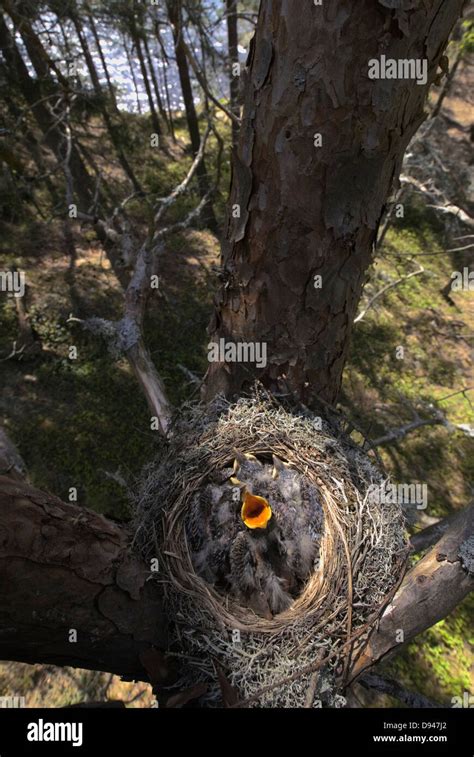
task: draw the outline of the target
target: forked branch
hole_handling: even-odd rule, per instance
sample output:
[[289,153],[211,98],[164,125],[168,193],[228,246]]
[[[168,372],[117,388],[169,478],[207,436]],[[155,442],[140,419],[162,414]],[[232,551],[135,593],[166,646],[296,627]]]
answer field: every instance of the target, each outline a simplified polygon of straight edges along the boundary
[[449,614],[474,588],[474,504],[457,515],[448,529],[437,543],[415,566],[407,575],[390,603],[385,610],[365,649],[353,665],[350,678],[353,680],[366,670],[413,639],[417,635],[430,627]]

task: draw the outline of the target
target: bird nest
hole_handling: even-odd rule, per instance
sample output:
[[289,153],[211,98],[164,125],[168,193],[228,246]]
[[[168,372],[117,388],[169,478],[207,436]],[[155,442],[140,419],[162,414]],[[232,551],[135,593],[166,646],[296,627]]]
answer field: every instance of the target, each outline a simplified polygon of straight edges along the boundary
[[[136,543],[146,558],[159,564],[154,576],[162,585],[170,630],[169,655],[177,660],[180,689],[206,683],[203,699],[207,706],[237,705],[266,707],[339,706],[352,666],[366,644],[369,633],[394,592],[405,567],[407,550],[403,516],[399,505],[372,494],[384,485],[384,478],[371,458],[336,428],[306,412],[292,413],[261,393],[232,404],[218,398],[211,407],[194,409],[182,418],[157,461],[147,467],[135,495],[136,513]],[[264,464],[275,456],[317,492],[322,511],[318,541],[318,557],[298,595],[283,612],[265,618],[197,573],[191,552],[187,524],[197,492],[203,491],[216,476],[230,468],[236,454],[254,456]]]

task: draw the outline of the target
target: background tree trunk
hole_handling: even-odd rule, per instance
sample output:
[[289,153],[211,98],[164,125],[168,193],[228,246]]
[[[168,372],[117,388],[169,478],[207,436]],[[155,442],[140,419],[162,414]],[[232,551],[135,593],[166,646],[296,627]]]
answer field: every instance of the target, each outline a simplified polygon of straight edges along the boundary
[[[428,82],[433,80],[451,30],[462,9],[465,0],[419,4],[407,14],[384,0],[333,0],[318,7],[295,0],[262,0],[255,38],[249,55],[247,88],[238,151],[234,161],[230,211],[223,247],[224,284],[218,298],[212,338],[267,343],[268,361],[263,370],[246,363],[212,363],[207,376],[206,397],[222,392],[229,396],[240,393],[256,376],[273,390],[282,382],[307,403],[316,394],[332,404],[337,399],[352,325],[372,255],[379,222],[408,143],[423,120],[427,88],[410,79],[370,80],[368,72],[370,58],[428,59]],[[315,146],[315,134],[321,134],[322,146]],[[322,276],[321,288],[315,288],[315,276]]]
[[99,78],[91,52],[79,18],[75,15],[72,15],[72,19],[84,56],[95,93],[99,100],[101,112],[112,143],[114,147],[123,170],[130,180],[135,191],[139,193],[143,191],[128,160],[125,155],[120,143],[120,138],[115,126],[109,114],[106,103],[102,99],[103,94]]
[[134,87],[136,98],[137,106],[137,110],[140,115],[142,114],[142,108],[140,99],[139,94],[138,85],[133,63],[133,59],[129,49],[127,38],[124,33],[123,38],[123,42],[126,55]]
[[[198,120],[195,106],[187,58],[182,42],[182,7],[181,0],[170,0],[167,4],[169,19],[173,29],[173,36],[176,59],[186,114],[189,134],[194,158],[198,153],[201,141]],[[205,161],[201,160],[197,173],[201,196],[204,197],[209,193],[210,187]],[[215,230],[218,226],[210,202],[203,216],[210,227]]]
[[168,121],[171,137],[174,143],[176,143],[176,137],[174,127],[173,111],[172,110],[169,92],[167,69],[169,65],[169,58],[161,36],[159,22],[155,19],[153,25],[155,36],[159,46],[163,63],[164,63],[162,70],[163,78],[163,82],[166,99]]
[[87,19],[92,31],[95,43],[101,62],[102,67],[107,81],[107,85],[114,111],[119,112],[114,89],[110,76],[106,60],[103,51],[102,46],[92,12],[88,4],[86,5],[87,15]]
[[146,34],[145,34],[143,38],[143,42],[146,58],[152,81],[155,95],[159,111],[164,123],[168,123],[167,115],[164,109],[161,97],[157,78],[156,73],[154,67],[153,59],[151,54]]
[[142,46],[139,33],[137,29],[134,15],[131,13],[130,20],[130,32],[133,43],[136,50],[141,72],[150,110],[152,125],[156,134],[161,135],[162,131],[157,112],[155,106],[148,74],[143,53]]
[[[57,124],[57,119],[53,117],[47,107],[42,100],[42,88],[39,80],[35,80],[31,77],[14,40],[2,16],[0,16],[0,43],[7,66],[2,66],[7,78],[13,89],[18,88],[33,114],[44,137],[45,142],[60,164],[65,160],[66,152],[66,138],[63,128]],[[83,210],[87,212],[94,198],[94,189],[92,180],[88,173],[74,144],[73,143],[69,162],[71,173],[75,179],[74,190],[78,197]],[[55,82],[51,82],[52,87]]]
[[[237,9],[237,0],[226,0],[229,62],[228,66],[229,70],[229,81],[231,109],[234,114],[239,116],[239,77],[233,74],[233,66],[239,62],[238,46]],[[232,121],[232,138],[234,147],[237,145],[239,129],[237,122]]]

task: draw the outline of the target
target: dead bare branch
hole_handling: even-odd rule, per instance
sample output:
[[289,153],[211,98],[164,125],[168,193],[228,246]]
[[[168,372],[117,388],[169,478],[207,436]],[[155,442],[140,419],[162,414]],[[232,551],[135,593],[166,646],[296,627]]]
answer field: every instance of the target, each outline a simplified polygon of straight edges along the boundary
[[372,441],[366,449],[373,449],[377,447],[384,446],[395,443],[397,443],[414,431],[422,427],[437,425],[442,425],[452,429],[452,424],[448,421],[440,410],[435,410],[433,416],[428,418],[421,418],[416,410],[414,413],[414,419],[410,422],[391,430],[384,435]]
[[111,353],[116,357],[122,354],[126,356],[143,391],[154,417],[158,420],[160,433],[166,434],[171,421],[172,408],[167,398],[163,383],[156,369],[150,354],[144,342],[142,331],[144,314],[151,283],[150,273],[151,265],[151,254],[149,245],[146,241],[140,249],[136,260],[135,269],[125,293],[124,315],[122,319],[114,322],[99,318],[79,319],[70,316],[69,322],[77,322],[90,331],[104,338]]
[[474,228],[474,219],[465,211],[456,205],[451,203],[447,203],[443,205],[438,204],[438,194],[432,189],[425,184],[413,177],[406,174],[400,174],[400,180],[401,184],[406,184],[410,185],[429,199],[436,201],[427,206],[430,207],[441,213],[454,216],[463,223],[472,228]]
[[354,324],[360,322],[364,317],[368,311],[378,299],[379,299],[388,291],[396,287],[405,281],[409,280],[411,278],[419,275],[425,273],[423,266],[419,265],[419,270],[410,273],[390,283],[384,287],[371,298],[368,303],[364,310],[354,319]]
[[[104,338],[111,353],[116,357],[125,354],[143,391],[154,417],[158,420],[160,433],[166,434],[170,424],[172,408],[166,396],[163,383],[143,339],[143,320],[151,282],[151,259],[159,253],[163,239],[169,234],[187,229],[201,214],[217,186],[212,187],[182,221],[160,229],[158,226],[166,211],[186,190],[203,159],[206,145],[212,127],[210,122],[202,138],[199,150],[186,176],[168,196],[162,200],[159,208],[155,215],[148,240],[141,245],[135,263],[134,272],[125,290],[125,305],[123,318],[115,322],[93,317],[84,320],[70,317],[69,322],[77,322],[90,331]],[[84,213],[78,213],[79,219],[93,224],[99,236],[105,243],[118,247],[126,243],[126,235],[115,227],[117,218],[125,204],[136,195],[131,195],[115,210],[111,220],[103,220]],[[217,176],[220,177],[220,165],[223,146],[219,143]]]
[[199,150],[186,176],[180,184],[173,190],[169,196],[160,201],[160,206],[155,216],[154,223],[157,228],[165,212],[187,189],[198,167],[201,163],[203,159],[206,145],[211,129],[210,123],[208,125],[205,132],[202,137]]
[[350,680],[353,680],[366,670],[413,639],[417,635],[447,616],[474,588],[474,552],[472,543],[474,531],[474,504],[457,515],[436,545],[409,571],[395,595],[385,610],[362,653],[352,664]]
[[197,220],[201,215],[214,191],[214,188],[205,194],[198,205],[192,210],[188,214],[183,221],[177,222],[169,226],[156,231],[152,239],[152,244],[154,253],[159,247],[159,245],[166,235],[185,230],[191,226],[193,222]]

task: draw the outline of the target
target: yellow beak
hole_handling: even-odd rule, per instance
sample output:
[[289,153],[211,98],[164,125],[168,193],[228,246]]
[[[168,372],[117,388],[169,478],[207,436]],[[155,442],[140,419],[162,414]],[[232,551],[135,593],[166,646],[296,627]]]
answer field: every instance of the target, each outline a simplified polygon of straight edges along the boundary
[[272,515],[272,511],[268,502],[265,498],[245,492],[241,512],[242,519],[246,526],[251,529],[266,528],[269,521]]

